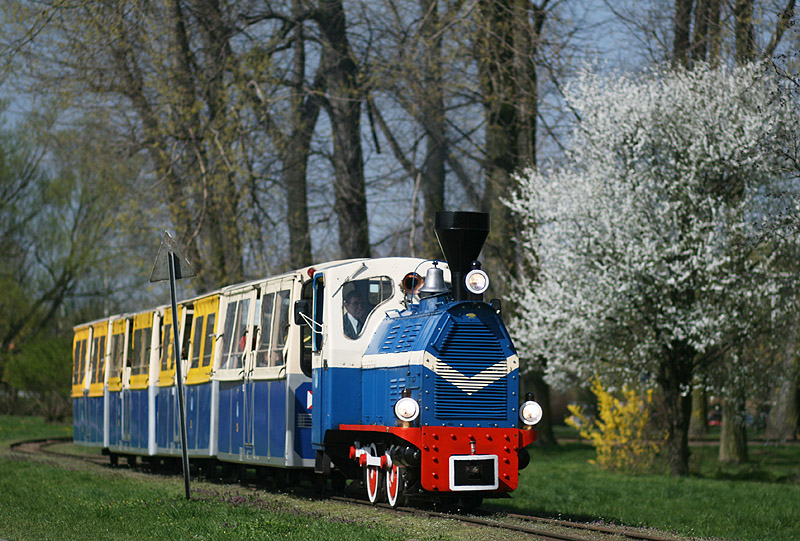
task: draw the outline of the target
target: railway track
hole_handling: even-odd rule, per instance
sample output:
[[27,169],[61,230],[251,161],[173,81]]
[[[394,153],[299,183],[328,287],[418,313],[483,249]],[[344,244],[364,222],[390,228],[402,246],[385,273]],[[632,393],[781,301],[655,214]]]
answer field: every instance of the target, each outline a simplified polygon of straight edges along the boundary
[[10,444],[9,449],[14,452],[32,455],[44,455],[56,457],[76,459],[100,465],[108,465],[108,459],[102,456],[74,453],[63,450],[56,450],[52,449],[53,445],[66,444],[73,442],[71,437],[60,437],[58,438],[47,438],[26,440]]
[[[393,508],[386,504],[372,504],[365,500],[349,497],[333,495],[326,498],[334,501],[372,508],[378,508],[388,512],[414,516],[438,518],[479,526],[529,535],[544,541],[558,541],[617,540],[624,539],[650,541],[676,541],[679,537],[668,537],[637,529],[615,526],[580,523],[541,517],[510,513],[500,513],[479,509],[470,515],[413,507],[401,507]],[[57,445],[69,443],[73,440],[67,437],[29,440],[13,443],[9,447],[13,452],[31,455],[42,455],[79,460],[110,467],[108,458],[103,456],[82,454],[63,449],[53,449]],[[264,488],[245,483],[246,488]]]
[[676,541],[677,537],[658,536],[651,533],[629,528],[595,525],[510,513],[497,514],[483,510],[477,510],[475,515],[463,515],[416,508],[403,507],[393,508],[386,504],[373,505],[364,500],[334,496],[329,499],[356,505],[382,508],[392,512],[421,516],[435,517],[487,527],[533,535],[544,541],[583,541],[590,540],[623,539],[654,541]]

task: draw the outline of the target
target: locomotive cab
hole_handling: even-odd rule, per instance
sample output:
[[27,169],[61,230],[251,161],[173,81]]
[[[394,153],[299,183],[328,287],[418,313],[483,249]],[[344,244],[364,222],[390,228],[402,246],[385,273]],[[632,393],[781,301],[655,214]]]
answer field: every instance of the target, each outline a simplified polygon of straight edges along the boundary
[[353,424],[394,422],[384,415],[375,413],[376,409],[370,401],[374,374],[368,370],[375,368],[364,355],[385,320],[394,318],[408,310],[409,297],[402,286],[403,279],[408,273],[408,269],[425,271],[433,263],[411,258],[386,258],[345,263],[314,273],[312,280],[313,298],[310,303],[303,303],[311,310],[298,316],[308,322],[311,355],[313,408],[312,413],[312,441],[315,449],[324,450],[326,433],[338,430],[340,425]]

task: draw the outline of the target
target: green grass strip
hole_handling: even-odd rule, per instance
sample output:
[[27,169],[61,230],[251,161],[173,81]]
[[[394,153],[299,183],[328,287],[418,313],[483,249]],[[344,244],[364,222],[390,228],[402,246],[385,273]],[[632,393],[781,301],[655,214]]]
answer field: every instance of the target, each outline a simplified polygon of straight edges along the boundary
[[523,513],[570,519],[652,527],[686,536],[715,537],[744,540],[796,540],[800,538],[800,446],[765,447],[760,444],[752,444],[754,461],[745,465],[720,468],[716,463],[717,445],[693,449],[693,467],[697,475],[681,478],[672,478],[666,475],[633,475],[607,472],[589,463],[594,456],[594,450],[588,445],[567,443],[556,449],[532,449],[532,463],[522,472],[520,486],[512,500],[497,501],[490,505]]

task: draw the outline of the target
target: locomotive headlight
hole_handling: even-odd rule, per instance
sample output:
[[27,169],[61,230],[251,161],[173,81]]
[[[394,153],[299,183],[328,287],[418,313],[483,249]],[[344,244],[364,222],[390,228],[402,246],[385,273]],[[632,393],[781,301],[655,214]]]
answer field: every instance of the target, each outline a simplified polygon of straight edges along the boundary
[[405,397],[397,401],[394,407],[394,413],[399,420],[405,422],[413,422],[419,415],[420,411],[419,404],[413,398]]
[[489,288],[489,277],[485,272],[479,269],[473,269],[465,276],[465,284],[467,289],[474,294],[482,294]]
[[526,425],[530,426],[534,426],[542,419],[543,411],[540,405],[534,401],[525,401],[520,408],[519,416],[521,421]]

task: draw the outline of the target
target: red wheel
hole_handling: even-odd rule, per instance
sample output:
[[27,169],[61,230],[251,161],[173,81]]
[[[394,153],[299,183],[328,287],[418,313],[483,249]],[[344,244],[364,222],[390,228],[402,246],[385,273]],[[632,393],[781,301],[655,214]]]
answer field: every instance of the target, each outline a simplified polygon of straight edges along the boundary
[[[367,494],[368,498],[371,503],[376,503],[380,495],[382,486],[382,477],[380,474],[380,466],[365,465],[365,482],[367,490]],[[374,444],[371,444],[368,449],[370,456],[377,457],[377,451]]]
[[396,507],[403,504],[403,496],[404,482],[401,468],[393,464],[386,472],[386,489],[387,501],[391,507]]
[[380,468],[376,466],[366,466],[365,469],[367,493],[368,498],[371,503],[375,503],[377,502],[381,487],[381,481]]

